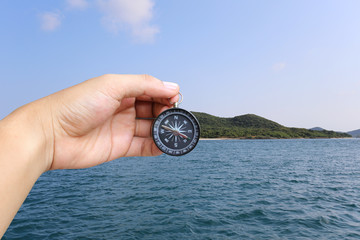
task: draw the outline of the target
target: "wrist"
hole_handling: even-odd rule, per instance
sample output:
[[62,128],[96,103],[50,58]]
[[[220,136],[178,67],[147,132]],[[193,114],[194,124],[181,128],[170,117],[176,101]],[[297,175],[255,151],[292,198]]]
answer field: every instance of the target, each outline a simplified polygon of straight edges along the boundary
[[[49,132],[43,130],[48,128],[47,120],[40,116],[38,109],[40,109],[42,104],[34,102],[18,109],[0,121],[0,214],[0,239],[3,234],[28,194],[34,184],[41,174],[50,168],[51,160],[51,147],[52,143],[49,139]],[[45,117],[51,114],[44,114]]]
[[21,107],[13,112],[4,119],[0,121],[0,128],[1,140],[4,145],[8,147],[8,152],[14,154],[13,159],[18,164],[23,164],[23,166],[27,166],[31,172],[39,177],[42,173],[50,169],[53,155],[52,124],[50,110],[46,108],[46,100],[41,99]]

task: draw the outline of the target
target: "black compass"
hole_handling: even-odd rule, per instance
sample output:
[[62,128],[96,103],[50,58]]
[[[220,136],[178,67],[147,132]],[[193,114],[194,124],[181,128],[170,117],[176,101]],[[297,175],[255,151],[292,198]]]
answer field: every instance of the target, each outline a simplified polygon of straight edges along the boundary
[[197,120],[193,114],[185,110],[180,108],[174,107],[163,112],[156,118],[152,126],[152,133],[153,139],[158,148],[165,153],[169,155],[180,156],[188,153],[194,149],[198,142],[200,137],[200,126]]

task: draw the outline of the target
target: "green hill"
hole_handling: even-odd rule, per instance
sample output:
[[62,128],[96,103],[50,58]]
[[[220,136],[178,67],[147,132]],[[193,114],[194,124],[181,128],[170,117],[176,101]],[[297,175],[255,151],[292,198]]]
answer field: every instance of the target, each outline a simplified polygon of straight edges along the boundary
[[352,137],[348,134],[325,130],[321,131],[317,131],[300,128],[289,128],[267,119],[253,114],[249,114],[228,118],[217,117],[206,113],[196,112],[192,112],[197,118],[201,126],[201,138],[253,138],[259,139],[280,138],[335,138]]

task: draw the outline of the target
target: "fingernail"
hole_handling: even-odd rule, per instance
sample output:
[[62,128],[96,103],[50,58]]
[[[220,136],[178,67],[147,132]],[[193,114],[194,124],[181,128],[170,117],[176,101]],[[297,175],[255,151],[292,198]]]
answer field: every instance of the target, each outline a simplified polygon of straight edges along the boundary
[[178,89],[179,85],[178,87],[178,84],[171,82],[163,82],[164,86],[169,89]]

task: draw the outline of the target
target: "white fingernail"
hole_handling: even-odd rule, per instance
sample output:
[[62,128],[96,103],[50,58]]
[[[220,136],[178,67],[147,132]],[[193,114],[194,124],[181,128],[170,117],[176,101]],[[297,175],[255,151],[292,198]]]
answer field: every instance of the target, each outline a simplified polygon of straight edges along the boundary
[[169,89],[178,89],[179,85],[178,87],[178,84],[171,82],[163,82],[164,86]]

